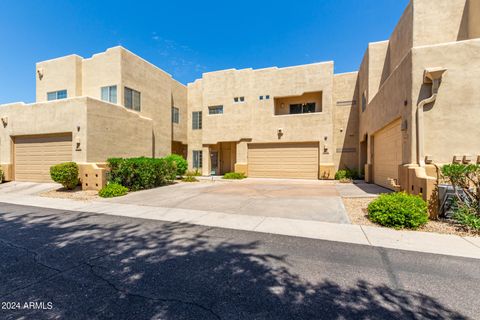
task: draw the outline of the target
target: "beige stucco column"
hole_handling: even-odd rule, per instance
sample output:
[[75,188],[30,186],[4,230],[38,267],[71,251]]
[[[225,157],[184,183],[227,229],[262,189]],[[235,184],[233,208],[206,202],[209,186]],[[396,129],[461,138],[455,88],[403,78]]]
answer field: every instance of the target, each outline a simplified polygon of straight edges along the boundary
[[248,145],[247,141],[239,141],[236,146],[236,158],[235,169],[234,167],[235,172],[240,172],[244,173],[248,176]]
[[202,148],[202,158],[203,156],[202,163],[202,175],[205,176],[209,176],[211,172],[211,166],[210,147],[207,145],[203,145]]

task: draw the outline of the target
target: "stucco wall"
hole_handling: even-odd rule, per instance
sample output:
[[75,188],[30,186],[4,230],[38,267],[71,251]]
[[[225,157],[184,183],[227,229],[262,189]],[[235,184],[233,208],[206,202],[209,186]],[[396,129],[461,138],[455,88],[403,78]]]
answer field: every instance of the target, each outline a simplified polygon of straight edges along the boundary
[[[73,161],[80,162],[86,162],[87,141],[86,136],[86,124],[87,120],[86,113],[86,98],[73,98],[64,100],[32,104],[27,105],[22,103],[4,105],[0,107],[0,117],[8,117],[8,123],[6,126],[0,125],[0,163],[12,163],[13,159],[12,154],[12,140],[10,136],[62,133],[67,133],[71,132],[73,141],[72,147]],[[81,151],[75,151],[75,141],[81,142]],[[80,131],[77,130],[77,126],[80,126]]]
[[429,155],[437,163],[447,163],[452,161],[454,155],[467,155],[476,156],[480,155],[480,92],[478,82],[480,78],[480,39],[413,49],[413,97],[418,101],[427,98],[431,93],[430,85],[423,85],[423,73],[425,68],[442,67],[447,69],[442,79],[437,99],[433,105],[426,105],[424,114],[425,134],[425,155]]
[[172,105],[179,109],[179,124],[172,123],[173,129],[172,134],[172,140],[182,142],[183,144],[187,144],[187,127],[188,115],[187,91],[187,87],[184,85],[172,79],[172,87],[171,85],[172,93]]
[[333,94],[334,114],[333,143],[332,151],[334,155],[335,170],[346,168],[353,169],[358,169],[358,110],[359,104],[357,100],[358,94],[357,90],[358,82],[358,72],[340,74],[334,76]]
[[171,76],[160,69],[126,50],[122,48],[122,88],[126,86],[130,88],[141,92],[141,115],[151,118],[154,122],[154,143],[155,157],[162,157],[170,154],[171,150],[172,129],[171,118],[171,107],[172,103],[171,86]]
[[433,5],[432,0],[413,0],[414,13],[413,46],[424,46],[467,39],[468,29],[468,11],[467,0],[435,0]]
[[108,48],[105,52],[94,55],[90,58],[82,60],[82,79],[83,95],[101,100],[101,88],[103,87],[117,85],[117,104],[123,105],[123,89],[121,81],[121,47]]
[[70,55],[64,57],[36,63],[36,102],[42,102],[47,101],[47,93],[50,92],[62,90],[67,90],[68,99],[82,95],[82,57],[75,55]]
[[139,113],[132,111],[120,106],[93,99],[87,99],[87,124],[86,128],[88,145],[86,158],[87,162],[105,162],[107,158],[114,157],[137,157],[142,156],[151,157],[153,150],[152,140],[153,124],[151,119],[143,117]]
[[468,6],[469,4],[468,11],[469,9],[468,18],[469,38],[472,39],[476,38],[480,38],[480,0],[468,0],[469,2]]

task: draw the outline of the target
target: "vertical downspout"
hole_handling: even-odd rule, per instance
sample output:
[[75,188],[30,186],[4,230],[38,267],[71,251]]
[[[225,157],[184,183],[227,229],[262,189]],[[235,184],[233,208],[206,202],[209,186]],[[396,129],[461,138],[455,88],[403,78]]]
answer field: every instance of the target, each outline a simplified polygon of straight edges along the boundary
[[425,69],[424,82],[425,84],[432,83],[432,94],[430,97],[419,102],[416,112],[417,142],[417,162],[420,167],[425,167],[424,136],[424,106],[435,101],[437,97],[441,79],[446,69],[440,68],[435,68],[431,69]]

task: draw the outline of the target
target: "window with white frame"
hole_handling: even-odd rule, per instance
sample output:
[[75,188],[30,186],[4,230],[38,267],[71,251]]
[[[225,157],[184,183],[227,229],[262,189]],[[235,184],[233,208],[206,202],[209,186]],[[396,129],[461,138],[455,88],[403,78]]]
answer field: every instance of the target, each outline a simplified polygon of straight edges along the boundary
[[101,90],[101,100],[112,103],[116,104],[117,102],[117,87],[115,84],[114,86],[110,86],[102,87]]
[[47,101],[51,101],[55,100],[66,99],[67,97],[67,90],[58,90],[60,91],[48,92],[47,95]]
[[239,96],[241,97],[234,97],[234,102],[237,103],[243,103],[245,101],[245,97],[243,96]]
[[172,123],[174,123],[178,124],[179,122],[179,109],[175,107],[172,107]]
[[202,112],[200,111],[195,111],[197,112],[192,112],[192,128],[193,130],[197,130],[202,129]]
[[211,115],[219,114],[223,114],[223,105],[220,105],[216,106],[209,106],[208,108],[210,116]]
[[192,162],[193,168],[197,169],[202,168],[202,164],[203,158],[202,151],[200,150],[193,150],[193,164]]
[[125,87],[124,98],[125,107],[136,111],[140,111],[141,109],[141,94],[140,92],[127,87]]

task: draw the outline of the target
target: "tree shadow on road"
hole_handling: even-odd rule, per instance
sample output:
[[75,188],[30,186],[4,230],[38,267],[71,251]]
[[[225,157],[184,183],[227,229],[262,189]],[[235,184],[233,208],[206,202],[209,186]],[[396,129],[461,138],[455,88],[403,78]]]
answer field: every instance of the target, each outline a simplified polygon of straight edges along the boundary
[[116,319],[465,319],[462,315],[445,307],[437,300],[426,295],[362,281],[352,286],[346,286],[327,280],[316,283],[306,280],[293,272],[287,257],[263,252],[262,243],[239,239],[230,239],[212,235],[209,228],[176,223],[153,221],[142,223],[134,219],[29,207],[0,205],[0,240],[3,271],[0,275],[0,295],[3,301],[53,301],[54,308],[50,310],[37,310],[1,311],[8,318],[13,318]]

